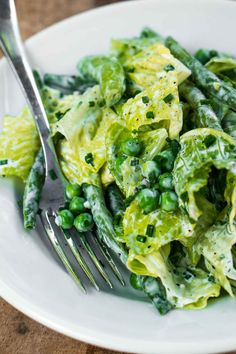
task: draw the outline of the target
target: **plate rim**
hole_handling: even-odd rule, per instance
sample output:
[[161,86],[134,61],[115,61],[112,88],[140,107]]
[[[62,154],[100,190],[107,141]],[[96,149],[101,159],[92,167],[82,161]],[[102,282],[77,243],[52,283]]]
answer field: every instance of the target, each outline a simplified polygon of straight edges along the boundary
[[[40,306],[35,305],[31,302],[25,301],[23,296],[19,294],[3,281],[0,279],[0,296],[9,304],[30,318],[45,326],[70,338],[103,348],[130,353],[130,352],[143,353],[157,353],[153,345],[154,342],[139,341],[139,350],[131,340],[126,338],[116,345],[118,337],[110,333],[101,336],[99,332],[85,328],[78,322],[76,333],[62,324],[58,324],[48,312],[43,310]],[[27,48],[34,44],[39,39],[47,35],[49,31],[53,31],[62,28],[68,24],[75,21],[79,18],[84,18],[92,16],[107,9],[127,7],[139,2],[159,3],[168,2],[172,3],[176,0],[130,0],[126,2],[122,1],[118,3],[113,3],[103,6],[93,8],[68,17],[49,26],[31,36],[24,42]],[[219,353],[225,351],[232,351],[236,349],[236,338],[222,339],[217,338],[203,343],[198,351],[199,354],[210,353]],[[159,346],[159,353],[172,354],[174,345],[176,354],[192,354],[196,353],[195,346],[199,345],[199,341],[192,341],[187,343],[183,341],[173,343],[161,342]],[[220,4],[227,6],[230,4],[236,7],[236,1],[228,0],[198,0],[198,3],[207,4],[205,3]],[[0,61],[0,72],[4,64],[5,66],[6,60],[3,56]],[[179,0],[179,2],[186,3],[196,3],[195,0]]]

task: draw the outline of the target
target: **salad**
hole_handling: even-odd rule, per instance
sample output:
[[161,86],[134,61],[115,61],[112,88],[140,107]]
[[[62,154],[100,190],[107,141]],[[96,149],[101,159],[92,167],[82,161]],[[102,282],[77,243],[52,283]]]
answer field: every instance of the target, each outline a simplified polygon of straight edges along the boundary
[[[95,237],[99,237],[107,248],[112,249],[131,272],[130,281],[133,288],[143,291],[162,315],[175,308],[194,309],[204,308],[210,299],[226,294],[234,297],[236,293],[236,133],[236,60],[232,55],[214,50],[200,49],[192,56],[171,37],[164,38],[149,28],[145,28],[138,37],[125,39],[112,39],[109,53],[105,55],[95,55],[82,58],[77,65],[77,74],[73,76],[34,73],[47,114],[59,162],[64,175],[69,183],[66,187],[67,205],[58,211],[57,222],[64,229],[75,228],[85,235],[92,230]],[[22,210],[26,230],[34,229],[39,208],[40,194],[44,180],[44,158],[40,145],[38,134],[29,110],[26,106],[18,117],[5,116],[0,139],[0,176],[18,176],[25,184]]]

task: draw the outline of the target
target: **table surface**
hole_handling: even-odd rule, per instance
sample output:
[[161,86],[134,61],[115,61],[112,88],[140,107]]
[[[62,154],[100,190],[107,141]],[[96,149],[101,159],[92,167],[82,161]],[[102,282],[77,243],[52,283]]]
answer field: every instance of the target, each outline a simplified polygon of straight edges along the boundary
[[[95,347],[69,338],[53,331],[27,317],[0,298],[0,354],[86,354],[115,354],[116,352]],[[26,0],[16,0],[16,4],[20,21],[22,34],[24,38],[28,37],[48,26],[67,17],[86,10],[90,8],[108,3],[116,2],[118,0],[51,0],[47,1],[43,0],[32,1]]]

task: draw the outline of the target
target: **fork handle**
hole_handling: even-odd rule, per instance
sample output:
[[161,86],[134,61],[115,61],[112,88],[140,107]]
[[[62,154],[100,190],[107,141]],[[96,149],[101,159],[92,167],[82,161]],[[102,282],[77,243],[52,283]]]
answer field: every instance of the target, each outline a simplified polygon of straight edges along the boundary
[[44,153],[46,169],[46,174],[50,169],[50,165],[54,165],[53,159],[55,159],[53,146],[50,137],[50,129],[45,110],[36,84],[24,50],[19,30],[14,0],[0,0],[0,44],[5,55],[7,57],[13,71],[20,84],[23,93],[36,124]]

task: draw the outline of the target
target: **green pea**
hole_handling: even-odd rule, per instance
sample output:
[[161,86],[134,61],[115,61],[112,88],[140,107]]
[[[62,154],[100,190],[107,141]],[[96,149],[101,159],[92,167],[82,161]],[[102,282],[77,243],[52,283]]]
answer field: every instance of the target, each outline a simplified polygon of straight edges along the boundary
[[64,209],[59,211],[56,220],[57,224],[63,229],[71,229],[73,226],[74,221],[74,217],[70,210],[66,210],[68,209]]
[[78,196],[81,194],[81,187],[77,184],[68,184],[66,187],[66,195],[68,199],[73,199],[73,197]]
[[94,225],[93,219],[91,215],[92,214],[87,213],[83,213],[81,214],[75,218],[74,223],[75,228],[80,232],[84,232],[88,231],[92,229]]
[[152,161],[146,161],[142,166],[142,175],[146,178],[147,178],[150,183],[155,183],[160,175],[161,174],[161,170],[157,163],[158,162]]
[[137,290],[141,290],[143,289],[142,284],[142,278],[138,275],[134,273],[132,273],[130,277],[130,283],[133,288]]
[[163,174],[159,177],[159,188],[162,190],[169,190],[173,189],[173,178],[171,173],[168,172]]
[[137,156],[141,153],[142,147],[142,146],[138,138],[130,138],[126,140],[122,143],[122,149],[123,153],[129,156]]
[[164,150],[157,155],[154,160],[159,164],[160,164],[162,170],[165,171],[172,171],[174,166],[175,156],[172,150]]
[[74,197],[73,198],[70,203],[69,206],[69,210],[74,214],[78,214],[85,211],[84,202],[85,204],[85,199],[80,197],[76,197],[78,196]]
[[158,191],[153,189],[145,188],[138,193],[137,198],[139,204],[144,213],[149,213],[157,209],[159,202],[160,195]]
[[178,205],[178,198],[175,192],[171,191],[166,191],[161,194],[161,208],[166,211],[174,211],[177,209]]

